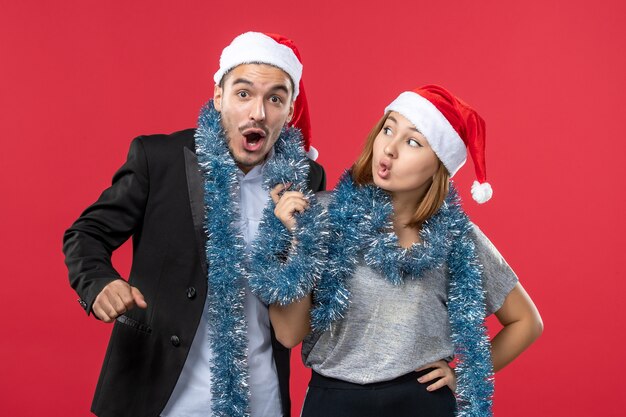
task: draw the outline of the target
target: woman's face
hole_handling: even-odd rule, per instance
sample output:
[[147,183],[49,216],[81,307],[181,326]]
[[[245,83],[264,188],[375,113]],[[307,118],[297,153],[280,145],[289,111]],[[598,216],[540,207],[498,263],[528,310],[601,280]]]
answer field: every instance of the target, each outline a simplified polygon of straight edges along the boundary
[[372,171],[374,182],[377,186],[394,194],[403,194],[410,195],[415,194],[415,199],[421,199],[430,185],[439,165],[438,158],[430,146],[426,138],[416,129],[414,125],[398,112],[391,112],[387,118],[381,130],[376,137],[373,146]]

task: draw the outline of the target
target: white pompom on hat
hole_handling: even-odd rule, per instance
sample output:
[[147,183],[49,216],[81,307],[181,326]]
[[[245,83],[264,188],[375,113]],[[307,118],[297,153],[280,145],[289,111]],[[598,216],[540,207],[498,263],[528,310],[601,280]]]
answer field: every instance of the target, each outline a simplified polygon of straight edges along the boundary
[[394,111],[403,115],[425,136],[434,152],[442,162],[452,177],[465,164],[468,149],[473,161],[477,180],[472,185],[472,198],[479,203],[484,203],[492,197],[493,191],[490,184],[486,182],[485,147],[485,123],[478,113],[467,104],[442,87],[435,85],[427,85],[414,90],[401,93],[391,104],[386,107],[385,112]]
[[227,72],[240,65],[255,63],[268,64],[279,68],[289,75],[294,84],[294,113],[289,125],[298,128],[302,133],[305,149],[309,158],[315,160],[318,155],[317,150],[311,146],[311,127],[307,101],[302,78],[303,67],[301,57],[295,43],[290,39],[278,34],[254,32],[246,32],[234,38],[232,42],[223,50],[220,59],[220,67],[214,75],[215,84],[219,85],[222,79]]

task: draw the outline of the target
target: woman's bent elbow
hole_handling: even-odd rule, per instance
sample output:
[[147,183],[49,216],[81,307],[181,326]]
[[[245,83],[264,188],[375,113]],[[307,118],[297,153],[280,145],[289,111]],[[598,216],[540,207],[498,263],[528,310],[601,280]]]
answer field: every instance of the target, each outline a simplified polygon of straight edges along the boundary
[[276,333],[276,338],[280,344],[289,349],[295,348],[296,346],[302,342],[303,338],[290,334],[288,335],[284,334]]
[[533,333],[534,339],[537,339],[543,332],[544,328],[544,324],[542,318],[540,317],[538,313],[534,323],[533,329]]

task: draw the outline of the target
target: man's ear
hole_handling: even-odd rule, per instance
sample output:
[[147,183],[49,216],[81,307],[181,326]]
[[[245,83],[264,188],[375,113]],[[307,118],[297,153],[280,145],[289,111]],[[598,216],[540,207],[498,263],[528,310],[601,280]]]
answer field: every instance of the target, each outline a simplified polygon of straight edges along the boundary
[[215,109],[219,112],[221,112],[221,102],[223,95],[223,88],[216,84],[214,88],[214,94],[213,98],[214,104]]
[[295,105],[294,107],[295,101],[292,101],[290,107],[288,115],[286,120],[286,124],[289,124],[291,121],[294,115]]

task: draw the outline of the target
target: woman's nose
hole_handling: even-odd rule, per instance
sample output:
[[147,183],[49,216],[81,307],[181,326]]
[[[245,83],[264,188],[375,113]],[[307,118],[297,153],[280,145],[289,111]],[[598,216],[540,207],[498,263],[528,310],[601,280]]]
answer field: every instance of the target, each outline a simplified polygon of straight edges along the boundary
[[392,140],[385,146],[383,150],[385,154],[386,155],[390,157],[396,157],[397,155],[397,149],[395,141]]

